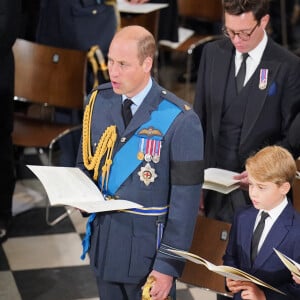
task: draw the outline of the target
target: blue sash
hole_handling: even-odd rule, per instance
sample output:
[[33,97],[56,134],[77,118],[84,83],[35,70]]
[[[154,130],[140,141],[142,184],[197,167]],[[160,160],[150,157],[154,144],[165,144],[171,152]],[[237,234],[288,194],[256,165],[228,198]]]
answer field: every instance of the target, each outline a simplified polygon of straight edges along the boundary
[[[152,112],[149,122],[143,124],[136,132],[127,142],[117,153],[113,159],[113,164],[112,164],[109,178],[108,182],[107,195],[114,195],[120,186],[128,177],[138,166],[142,161],[137,159],[137,154],[139,147],[140,135],[138,134],[142,129],[152,127],[159,129],[163,136],[153,136],[152,139],[161,139],[165,134],[169,128],[176,116],[180,113],[181,109],[172,103],[164,99],[159,105],[157,110]],[[101,186],[101,182],[99,182],[99,186]]]
[[[163,100],[155,111],[151,112],[150,120],[142,125],[136,132],[116,154],[113,160],[109,177],[107,191],[105,191],[105,195],[114,195],[115,193],[121,185],[128,177],[139,165],[142,161],[137,158],[137,153],[139,148],[140,136],[139,132],[143,129],[151,127],[158,129],[163,134],[160,136],[153,136],[152,139],[162,139],[174,120],[181,111],[179,107],[172,103],[166,100]],[[81,257],[83,260],[90,247],[91,225],[97,213],[92,213],[89,218],[86,225],[86,234],[82,242],[83,250]],[[98,185],[101,186],[101,178],[99,178]]]

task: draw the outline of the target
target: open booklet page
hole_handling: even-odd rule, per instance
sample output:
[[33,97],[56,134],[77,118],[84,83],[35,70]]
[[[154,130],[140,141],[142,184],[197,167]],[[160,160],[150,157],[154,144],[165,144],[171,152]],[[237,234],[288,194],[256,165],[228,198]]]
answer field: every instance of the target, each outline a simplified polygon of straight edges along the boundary
[[228,194],[234,190],[239,188],[239,180],[234,179],[233,176],[237,175],[240,173],[229,171],[224,169],[216,168],[209,168],[204,170],[204,180],[203,189],[215,190],[216,191],[224,194]]
[[285,294],[284,293],[268,284],[257,278],[239,269],[230,266],[220,265],[218,266],[210,262],[199,256],[189,252],[185,251],[178,250],[168,249],[168,251],[172,252],[194,263],[199,264],[204,266],[209,270],[218,274],[222,276],[227,277],[234,280],[249,281],[250,281],[258,285],[268,288],[277,292],[281,294]]
[[151,13],[151,12],[155,11],[168,7],[168,4],[164,3],[151,3],[137,4],[131,3],[127,1],[123,0],[117,0],[117,7],[119,11],[119,12],[124,13],[143,14]]
[[43,185],[49,198],[50,205],[65,205],[74,207],[89,213],[97,212],[118,210],[142,207],[141,205],[130,201],[118,199],[119,200],[106,200],[95,183],[78,168],[66,167],[41,166],[31,165],[27,165],[28,168],[36,175]]
[[285,266],[292,272],[296,274],[296,275],[300,277],[300,264],[296,262],[290,258],[274,248],[275,253],[276,253]]

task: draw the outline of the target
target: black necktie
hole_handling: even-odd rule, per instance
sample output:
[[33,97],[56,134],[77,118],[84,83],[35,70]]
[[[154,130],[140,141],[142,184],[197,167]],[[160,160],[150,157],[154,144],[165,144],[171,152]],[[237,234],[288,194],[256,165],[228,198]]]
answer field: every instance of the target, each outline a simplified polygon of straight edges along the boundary
[[247,54],[249,53],[244,53],[242,54],[243,58],[240,68],[236,76],[236,80],[237,92],[239,93],[241,90],[243,88],[246,74],[246,61],[249,55]]
[[132,118],[132,116],[131,105],[133,104],[132,100],[128,99],[125,99],[124,103],[123,101],[122,113],[124,121],[124,122],[126,128]]
[[256,257],[258,250],[258,246],[262,233],[264,229],[265,224],[265,220],[269,215],[268,213],[264,212],[261,213],[261,218],[253,234],[251,246],[251,257],[252,263],[253,263]]

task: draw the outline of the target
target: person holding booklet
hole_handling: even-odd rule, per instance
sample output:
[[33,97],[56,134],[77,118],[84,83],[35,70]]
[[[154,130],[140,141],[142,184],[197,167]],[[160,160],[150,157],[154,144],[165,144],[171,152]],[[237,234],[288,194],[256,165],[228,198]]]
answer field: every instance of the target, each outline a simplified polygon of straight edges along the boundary
[[203,165],[203,138],[200,120],[188,104],[157,84],[151,76],[151,70],[156,49],[154,36],[144,28],[139,26],[127,26],[117,32],[111,43],[108,54],[108,67],[111,82],[100,86],[92,91],[84,114],[83,131],[77,166],[93,179],[108,201],[116,199],[125,199],[142,205],[142,208],[105,212],[90,215],[87,224],[87,233],[83,241],[84,252],[82,258],[89,252],[91,265],[96,277],[99,293],[101,300],[121,299],[138,300],[142,299],[142,287],[151,279],[152,287],[148,289],[152,300],[164,300],[170,295],[175,299],[175,279],[180,276],[185,262],[166,250],[170,248],[186,250],[190,247],[198,211],[200,194],[204,176]]
[[272,290],[257,285],[252,282],[226,279],[227,288],[234,294],[234,299],[262,300],[269,299],[300,299],[300,285],[295,284],[290,271],[282,262],[274,249],[278,250],[295,261],[300,261],[300,216],[286,196],[292,185],[297,169],[293,156],[285,149],[279,146],[267,146],[246,160],[246,168],[249,180],[249,195],[254,207],[243,208],[235,214],[231,230],[228,245],[223,260],[224,265],[232,266],[244,271],[258,278],[283,292],[286,296],[280,294]]
[[[300,58],[274,42],[267,34],[267,30],[269,22],[269,0],[223,0],[224,14],[224,24],[223,31],[225,38],[207,44],[202,51],[195,97],[194,108],[202,123],[205,137],[205,168],[219,168],[241,173],[234,179],[240,179],[242,183],[247,183],[247,175],[244,171],[244,164],[247,157],[252,153],[266,146],[275,144],[283,146],[291,152],[295,158],[300,155],[297,140],[293,136],[298,136],[299,121],[292,121],[299,111],[300,95]],[[246,190],[238,189],[226,195],[212,191],[207,191],[204,195],[204,209],[206,216],[231,223],[236,210],[251,203]]]

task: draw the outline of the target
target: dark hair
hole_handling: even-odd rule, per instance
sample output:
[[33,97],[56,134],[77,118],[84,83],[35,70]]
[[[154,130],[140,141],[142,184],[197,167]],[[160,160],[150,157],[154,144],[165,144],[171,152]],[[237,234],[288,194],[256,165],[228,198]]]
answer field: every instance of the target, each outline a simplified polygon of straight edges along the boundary
[[231,15],[240,15],[244,13],[251,12],[252,12],[256,20],[259,22],[262,18],[263,17],[269,13],[269,0],[223,0],[223,6],[224,12],[225,12]]

